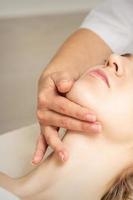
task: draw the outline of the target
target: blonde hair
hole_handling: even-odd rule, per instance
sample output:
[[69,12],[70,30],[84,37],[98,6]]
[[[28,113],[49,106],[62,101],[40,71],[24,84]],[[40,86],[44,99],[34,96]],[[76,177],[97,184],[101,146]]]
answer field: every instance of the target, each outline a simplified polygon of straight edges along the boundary
[[110,187],[110,188],[101,199],[102,200],[133,200],[133,167],[131,167],[126,170],[124,170],[124,171],[121,175],[117,177],[113,184],[114,185]]

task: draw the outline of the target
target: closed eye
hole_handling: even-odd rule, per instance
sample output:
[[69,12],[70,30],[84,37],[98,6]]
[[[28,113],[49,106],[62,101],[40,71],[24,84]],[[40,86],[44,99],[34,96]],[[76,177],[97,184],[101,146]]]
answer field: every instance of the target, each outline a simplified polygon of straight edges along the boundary
[[120,55],[124,57],[129,57],[133,55],[129,53],[125,53],[125,54]]

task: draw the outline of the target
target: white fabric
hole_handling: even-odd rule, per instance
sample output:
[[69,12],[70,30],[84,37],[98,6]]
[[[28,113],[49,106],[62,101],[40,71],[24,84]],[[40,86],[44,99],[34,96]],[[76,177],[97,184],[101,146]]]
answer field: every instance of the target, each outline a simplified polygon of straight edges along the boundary
[[109,45],[113,52],[121,54],[122,53],[133,53],[133,0],[107,0],[102,2],[99,6],[90,12],[90,13],[85,19],[81,25],[80,28],[87,28],[95,32],[96,33]]
[[19,200],[19,198],[15,197],[15,196],[4,189],[0,187],[0,200]]

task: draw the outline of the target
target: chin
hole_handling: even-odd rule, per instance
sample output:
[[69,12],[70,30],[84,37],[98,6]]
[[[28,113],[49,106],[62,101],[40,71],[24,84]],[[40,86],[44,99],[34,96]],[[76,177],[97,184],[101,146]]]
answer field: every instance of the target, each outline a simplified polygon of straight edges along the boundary
[[96,99],[98,98],[94,98],[93,94],[90,92],[86,92],[86,89],[85,89],[81,87],[79,87],[81,88],[77,87],[77,85],[74,85],[70,92],[66,94],[66,97],[70,100],[84,107],[88,107],[89,109],[93,109],[96,107],[94,106],[96,103]]

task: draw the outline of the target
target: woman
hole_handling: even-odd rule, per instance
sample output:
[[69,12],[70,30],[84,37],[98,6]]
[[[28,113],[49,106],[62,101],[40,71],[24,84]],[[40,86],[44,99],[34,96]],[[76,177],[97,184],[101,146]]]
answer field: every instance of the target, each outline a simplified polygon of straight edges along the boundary
[[81,105],[91,108],[96,111],[99,120],[102,124],[103,127],[102,132],[97,135],[91,133],[89,134],[80,134],[77,132],[71,131],[64,137],[63,142],[70,153],[69,161],[62,163],[58,160],[56,153],[54,153],[43,163],[36,169],[24,177],[17,179],[12,179],[1,173],[0,182],[0,186],[19,196],[23,200],[64,200],[68,199],[85,200],[118,200],[129,199],[132,194],[132,177],[133,155],[133,94],[132,90],[133,86],[133,56],[129,55],[120,56],[112,54],[104,66],[97,66],[90,69],[81,76],[79,80],[77,80],[71,90],[67,95],[67,98]]

